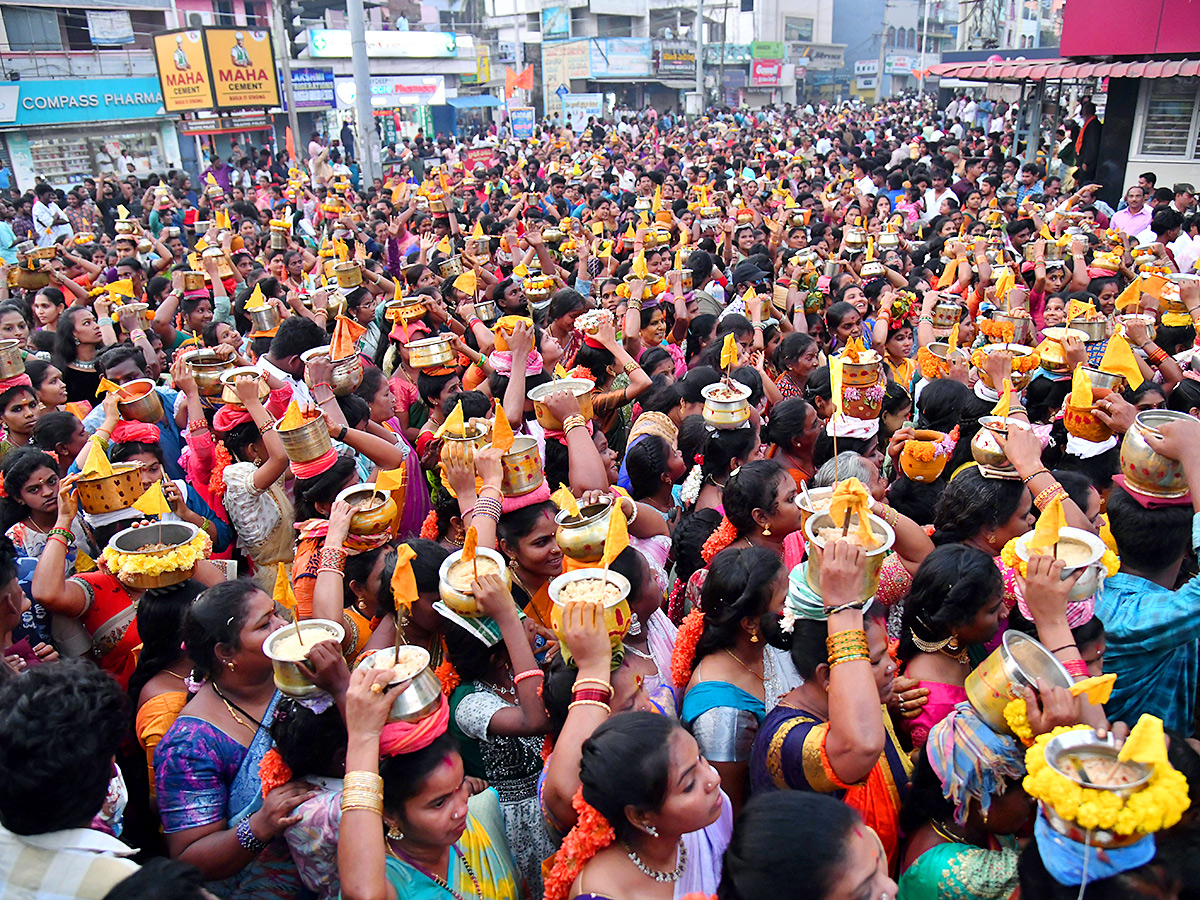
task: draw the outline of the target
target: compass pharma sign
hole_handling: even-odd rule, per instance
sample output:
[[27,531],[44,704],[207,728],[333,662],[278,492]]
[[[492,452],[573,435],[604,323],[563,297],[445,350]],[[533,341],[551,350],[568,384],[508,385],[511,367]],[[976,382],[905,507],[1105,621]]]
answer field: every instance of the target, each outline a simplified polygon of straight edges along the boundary
[[272,42],[269,32],[247,28],[205,28],[155,33],[153,40],[164,109],[167,113],[208,110],[280,107],[278,82],[275,72]]

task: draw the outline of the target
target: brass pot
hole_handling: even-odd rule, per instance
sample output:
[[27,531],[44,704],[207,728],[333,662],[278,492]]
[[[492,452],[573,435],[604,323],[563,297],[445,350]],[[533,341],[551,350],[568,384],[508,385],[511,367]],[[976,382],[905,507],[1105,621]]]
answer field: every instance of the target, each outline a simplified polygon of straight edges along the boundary
[[876,245],[881,252],[886,251],[899,250],[901,241],[899,233],[886,231],[881,233],[877,236]]
[[184,292],[190,292],[200,291],[206,289],[206,280],[204,272],[187,271],[182,274]]
[[89,514],[96,515],[128,509],[144,492],[141,475],[142,462],[116,463],[112,465],[113,475],[87,478],[80,478],[75,484],[81,508]]
[[[477,618],[481,613],[469,586],[461,590],[450,583],[449,577],[452,569],[456,569],[460,565],[471,565],[461,563],[462,549],[452,553],[444,560],[439,569],[439,597],[448,608],[460,615]],[[485,558],[494,563],[507,588],[512,589],[511,573],[500,553],[489,548],[479,547],[476,552],[478,558]]]
[[155,383],[149,379],[137,379],[122,386],[118,392],[118,410],[122,418],[152,424],[159,422],[164,416],[164,409],[162,399],[155,389]]
[[1162,425],[1175,421],[1185,421],[1190,418],[1186,413],[1163,410],[1147,410],[1137,414],[1133,426],[1128,430],[1121,443],[1120,456],[1121,471],[1125,476],[1127,489],[1143,495],[1160,498],[1176,498],[1185,495],[1190,489],[1181,463],[1163,456],[1153,449],[1146,439],[1146,434],[1155,434]]
[[1032,318],[1027,315],[1019,316],[1006,312],[995,311],[993,315],[993,321],[1010,324],[1013,330],[1012,339],[1010,343],[1030,346],[1034,344],[1035,328]]
[[27,267],[21,267],[16,270],[16,282],[18,287],[27,291],[35,291],[43,289],[49,285],[49,272],[39,269],[31,269]]
[[474,420],[465,424],[467,433],[461,435],[445,432],[442,436],[443,445],[440,454],[440,459],[444,462],[449,447],[455,445],[467,450],[470,457],[484,449],[487,445],[490,438],[488,428],[478,420]]
[[971,444],[972,456],[985,476],[1018,481],[1020,477],[1012,466],[998,440],[997,436],[1007,437],[1008,432],[1013,429],[1028,430],[1030,426],[1024,421],[1010,417],[1006,418],[991,415],[979,418],[981,427],[972,439]]
[[478,257],[484,257],[490,255],[491,249],[491,237],[483,236],[485,237],[472,237],[467,239],[466,246],[469,252]]
[[555,226],[547,226],[542,231],[543,240],[548,243],[560,243],[565,237],[563,230],[559,227]]
[[409,354],[409,363],[412,368],[420,369],[454,366],[457,360],[457,355],[452,345],[453,341],[453,335],[439,335],[429,338],[425,338],[405,344]]
[[[995,343],[986,345],[975,352],[981,352],[986,356],[994,352],[1007,351],[1013,355],[1014,365],[1017,359],[1025,359],[1031,356],[1033,352],[1032,348],[1018,343]],[[1023,372],[1018,372],[1015,366],[1011,369],[1010,378],[1014,391],[1024,390],[1032,379],[1033,369]],[[981,380],[989,389],[1000,390],[992,382],[986,368],[977,365],[976,370]]]
[[526,394],[533,403],[537,421],[544,429],[552,431],[563,431],[563,424],[549,410],[544,402],[544,398],[551,393],[561,390],[569,390],[578,400],[582,417],[587,421],[592,418],[593,411],[592,398],[595,385],[593,381],[580,378],[566,378],[552,381],[535,387]]
[[197,389],[201,396],[212,397],[218,396],[222,389],[220,377],[224,372],[234,368],[234,359],[223,359],[211,348],[199,348],[182,353],[182,359],[191,372],[196,383]]
[[[895,532],[887,522],[878,516],[868,513],[868,520],[872,530],[881,541],[879,546],[866,552],[866,564],[856,599],[865,601],[874,596],[878,589],[881,568],[884,558],[895,542]],[[825,540],[818,534],[822,528],[837,527],[830,513],[826,511],[812,515],[805,525],[805,534],[810,548],[806,570],[806,582],[817,594],[821,595],[821,560],[825,547]],[[851,521],[851,528],[857,527]]]
[[604,603],[604,619],[614,657],[619,651],[632,623],[632,613],[628,600],[631,587],[630,582],[622,575],[614,571],[597,568],[583,568],[565,572],[551,581],[548,588],[549,596],[553,604],[551,611],[551,626],[559,640],[564,663],[570,665],[573,661],[566,643],[562,638],[563,630],[563,604],[559,598],[565,585],[581,581],[605,581],[617,588],[619,596]]
[[264,306],[245,310],[246,316],[250,319],[254,331],[261,332],[268,332],[276,328],[281,322],[278,310],[272,305],[268,304]]
[[439,264],[439,271],[443,278],[448,279],[455,278],[459,275],[463,274],[464,268],[461,255],[455,255],[443,260]]
[[936,329],[943,329],[948,330],[961,320],[961,304],[951,300],[940,300],[935,305],[932,314],[932,326]]
[[300,463],[310,462],[321,458],[332,450],[332,444],[325,418],[321,415],[317,415],[297,427],[285,430],[279,426],[275,427],[290,461]]
[[1039,679],[1044,679],[1050,686],[1069,688],[1074,681],[1059,661],[1041,644],[1033,638],[1011,628],[1003,634],[1002,643],[977,667],[966,676],[965,687],[968,701],[976,714],[997,734],[1011,735],[1012,731],[1004,715],[1004,707],[1017,696],[1016,688],[1022,686],[1037,689]]
[[473,304],[476,314],[483,322],[488,323],[495,321],[498,317],[498,308],[494,301],[481,298]]
[[300,651],[307,652],[318,643],[332,639],[341,644],[345,636],[343,624],[330,620],[316,618],[301,620],[298,624],[303,647],[296,647],[294,643],[297,633],[296,623],[283,626],[270,634],[262,645],[263,652],[272,662],[275,686],[284,694],[294,697],[305,697],[313,695],[321,690],[312,679],[316,668],[303,656],[296,657]]
[[1062,340],[1069,336],[1077,338],[1081,341],[1085,341],[1088,337],[1085,333],[1075,328],[1057,327],[1043,329],[1043,340],[1038,346],[1041,367],[1052,373],[1061,374],[1068,372],[1069,368],[1066,363]]
[[566,555],[579,562],[596,563],[602,558],[614,502],[611,496],[606,495],[597,503],[581,507],[579,517],[574,517],[562,509],[555,515],[556,531],[556,542]]
[[222,372],[219,377],[221,388],[221,402],[238,408],[245,408],[234,388],[235,382],[240,375],[249,375],[255,377],[258,381],[258,397],[261,402],[266,400],[270,393],[270,387],[264,375],[252,367],[236,367]]
[[349,526],[350,533],[354,535],[374,535],[383,533],[391,529],[395,521],[398,509],[397,503],[388,490],[376,490],[372,484],[357,484],[344,489],[334,499],[346,502],[352,506],[362,504],[352,515]]
[[738,382],[727,383],[723,380],[707,386],[701,390],[704,401],[702,413],[704,421],[711,426],[722,429],[738,428],[750,418],[750,407],[748,401],[751,391],[749,387]]
[[389,321],[409,323],[422,317],[428,311],[423,301],[414,301],[400,297],[400,300],[393,300],[385,304],[386,309],[385,316]]
[[336,263],[333,267],[334,274],[339,287],[345,290],[351,290],[362,285],[363,279],[362,269],[357,262],[346,261]]
[[522,496],[535,490],[543,484],[545,479],[542,463],[536,439],[526,436],[515,436],[512,447],[501,457],[502,473],[501,493],[505,497],[513,497]]
[[122,309],[130,310],[136,313],[137,319],[137,327],[143,330],[150,330],[152,327],[152,321],[153,315],[148,304],[139,302],[127,303]]
[[[123,554],[151,557],[164,557],[195,538],[200,530],[190,523],[178,522],[156,522],[129,528],[119,532],[111,538],[110,545],[117,551]],[[195,569],[194,565],[185,569],[166,571],[157,575],[143,574],[120,575],[119,579],[124,586],[138,590],[158,589],[182,583],[192,577]],[[158,543],[169,544],[164,549],[142,549]]]
[[412,681],[395,695],[387,721],[391,723],[400,722],[415,723],[436,712],[442,701],[442,684],[430,666],[429,652],[423,648],[412,645],[401,645],[398,650],[394,647],[382,648],[366,655],[355,668],[374,669],[396,669],[396,678],[384,689],[390,693],[408,677]]
[[851,225],[846,228],[844,233],[842,242],[843,246],[847,251],[854,252],[865,250],[868,242],[868,236],[866,230],[860,226]]
[[[363,377],[363,367],[360,355],[356,354],[345,359],[332,361],[333,367],[330,383],[335,395],[339,397],[350,395],[361,384]],[[308,364],[316,358],[329,358],[329,347],[319,347],[301,353],[301,359],[305,364],[304,381],[311,391],[317,383],[312,380]]]
[[5,380],[23,375],[25,371],[25,364],[21,355],[20,342],[14,339],[0,340],[0,380]]
[[885,268],[882,262],[878,260],[870,260],[864,262],[860,268],[860,275],[865,278],[882,277],[885,273]]
[[[1064,567],[1060,580],[1067,580],[1077,572],[1083,570],[1078,580],[1068,595],[1068,601],[1082,601],[1093,595],[1101,586],[1106,576],[1106,570],[1101,561],[1107,549],[1103,541],[1091,532],[1072,527],[1063,527],[1059,533],[1060,541],[1071,544],[1085,546],[1089,554],[1085,562]],[[1029,546],[1035,532],[1030,531],[1018,538],[1014,548],[1017,555],[1022,561],[1028,563],[1031,557]]]

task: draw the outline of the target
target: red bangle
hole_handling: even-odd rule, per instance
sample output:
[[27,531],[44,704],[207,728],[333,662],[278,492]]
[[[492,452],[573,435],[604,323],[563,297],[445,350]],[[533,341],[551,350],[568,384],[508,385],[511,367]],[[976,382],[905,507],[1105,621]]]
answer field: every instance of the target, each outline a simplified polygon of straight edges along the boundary
[[544,677],[544,673],[541,669],[535,668],[521,672],[515,675],[512,680],[514,685],[518,684],[523,680],[534,677]]
[[57,541],[61,543],[64,547],[69,550],[70,546],[68,542],[61,536],[56,534],[51,534],[53,535],[49,535],[47,542],[52,541]]
[[611,692],[608,692],[592,688],[586,688],[582,689],[576,689],[572,694],[572,701],[581,700],[594,700],[602,702],[608,702],[611,698]]
[[1065,669],[1073,678],[1087,678],[1090,674],[1085,661],[1081,659],[1071,659],[1062,662]]

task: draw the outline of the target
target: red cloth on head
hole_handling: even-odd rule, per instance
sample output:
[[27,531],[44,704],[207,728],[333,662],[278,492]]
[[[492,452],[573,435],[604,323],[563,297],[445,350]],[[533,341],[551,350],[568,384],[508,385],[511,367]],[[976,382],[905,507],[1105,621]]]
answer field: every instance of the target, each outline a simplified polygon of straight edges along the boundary
[[449,706],[447,698],[443,692],[437,711],[415,723],[403,722],[390,722],[384,725],[380,737],[380,757],[388,757],[415,752],[428,746],[447,731],[449,720]]
[[300,479],[314,478],[329,470],[338,460],[338,453],[332,448],[317,459],[302,463],[294,461],[290,463],[291,470],[296,477]]
[[161,436],[160,430],[156,425],[133,421],[120,420],[111,435],[111,440],[116,443],[136,442],[141,443],[159,443]]
[[0,380],[0,392],[6,391],[17,386],[23,386],[32,387],[32,383],[30,377],[26,374],[22,374],[6,379]]

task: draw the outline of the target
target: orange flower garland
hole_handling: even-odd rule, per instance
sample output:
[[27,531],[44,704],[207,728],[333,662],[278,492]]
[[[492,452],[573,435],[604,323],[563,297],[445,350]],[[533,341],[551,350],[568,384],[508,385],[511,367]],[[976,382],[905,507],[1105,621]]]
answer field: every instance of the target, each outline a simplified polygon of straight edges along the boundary
[[545,879],[545,889],[544,900],[567,900],[571,886],[589,860],[615,840],[615,833],[610,823],[593,807],[584,800],[580,787],[572,799],[572,806],[578,814],[577,822],[562,842],[549,875]]
[[728,519],[723,517],[718,527],[706,541],[702,548],[701,553],[702,558],[707,565],[717,554],[731,545],[738,537],[737,529]]
[[956,445],[959,437],[959,426],[956,425],[950,434],[937,442],[932,441],[911,439],[905,442],[905,449],[916,461],[931,462],[939,455],[949,455]]
[[935,380],[945,374],[943,361],[936,356],[926,347],[923,346],[918,349],[917,360],[918,366],[921,372],[922,376],[929,380]]
[[259,769],[262,790],[262,794],[264,798],[274,789],[287,783],[292,780],[292,772],[289,766],[285,763],[277,750],[273,748],[264,755],[260,762]]
[[431,509],[424,520],[420,530],[420,537],[424,539],[436,541],[438,537],[437,531],[438,527],[436,510]]
[[671,668],[673,683],[680,689],[686,687],[693,671],[696,648],[704,627],[704,613],[698,606],[690,611],[679,627],[671,658]]
[[209,490],[216,498],[223,498],[226,490],[223,474],[225,468],[233,463],[232,457],[223,441],[216,441],[214,451],[213,466],[208,485]]
[[983,318],[979,322],[979,330],[986,337],[996,342],[1005,343],[1011,343],[1015,333],[1014,323]]
[[441,683],[443,692],[448,696],[453,692],[455,688],[461,684],[461,679],[450,660],[446,659],[442,664],[435,669],[435,674]]

